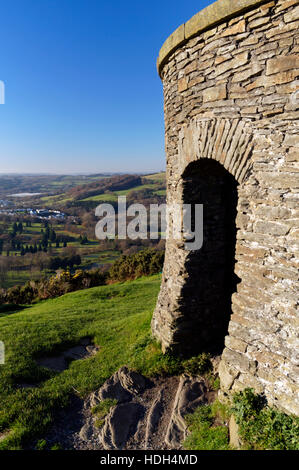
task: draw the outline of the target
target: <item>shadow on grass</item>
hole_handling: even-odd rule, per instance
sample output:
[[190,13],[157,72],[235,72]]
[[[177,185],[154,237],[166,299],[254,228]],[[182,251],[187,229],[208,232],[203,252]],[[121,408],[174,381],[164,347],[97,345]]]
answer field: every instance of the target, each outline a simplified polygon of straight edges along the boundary
[[4,305],[0,305],[0,317],[4,317],[4,316],[13,314],[19,312],[20,310],[24,310],[31,307],[30,305],[25,305],[7,304],[2,304]]

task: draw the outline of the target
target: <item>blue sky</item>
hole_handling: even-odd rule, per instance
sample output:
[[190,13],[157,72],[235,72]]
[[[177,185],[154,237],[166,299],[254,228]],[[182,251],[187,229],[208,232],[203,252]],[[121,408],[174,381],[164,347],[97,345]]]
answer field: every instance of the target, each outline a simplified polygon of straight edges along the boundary
[[153,0],[149,1],[55,0],[1,0],[0,53],[0,78],[5,84],[5,104],[0,106],[0,172],[24,172],[77,173],[117,171],[157,171],[165,168],[162,84],[156,72],[156,60],[158,52],[164,41],[178,26],[213,1],[209,0]]

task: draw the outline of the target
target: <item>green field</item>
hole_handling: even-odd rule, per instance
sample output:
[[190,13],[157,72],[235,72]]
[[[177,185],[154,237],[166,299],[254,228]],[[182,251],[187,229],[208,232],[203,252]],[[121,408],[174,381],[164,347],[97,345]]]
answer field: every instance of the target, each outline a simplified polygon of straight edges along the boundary
[[[64,230],[63,226],[55,225],[54,227],[57,237],[61,237],[65,236],[73,238],[73,241],[68,242],[66,246],[75,248],[81,257],[81,263],[80,268],[87,269],[91,267],[96,267],[100,265],[113,263],[119,256],[120,252],[114,249],[101,251],[101,242],[94,239],[83,245],[80,244],[79,233]],[[48,276],[53,273],[46,270],[42,272],[35,269],[31,270],[26,257],[21,257],[20,251],[16,251],[10,250],[10,255],[9,259],[13,261],[16,257],[21,261],[23,266],[19,269],[14,268],[8,271],[4,280],[1,281],[0,288],[8,288],[16,285],[20,285],[30,280],[37,280],[42,275]],[[23,226],[23,231],[21,235],[23,245],[34,245],[34,241],[38,244],[41,240],[42,236],[41,229],[45,230],[43,223],[33,223],[30,227]],[[67,248],[64,248],[62,242],[58,248],[54,241],[51,248],[48,252],[50,257],[63,257],[67,255]],[[13,223],[11,222],[6,230],[6,233],[12,232]],[[82,226],[76,224],[76,229],[84,231]],[[4,222],[0,220],[0,228],[4,226]],[[6,258],[6,249],[2,253]]]
[[[82,397],[98,387],[122,365],[128,365],[147,375],[163,370],[167,358],[161,354],[159,348],[152,342],[150,334],[150,323],[160,284],[160,276],[156,275],[131,282],[94,288],[65,295],[59,298],[42,302],[20,311],[0,314],[0,340],[4,342],[6,349],[6,365],[0,365],[0,434],[8,432],[7,438],[0,441],[0,449],[11,448],[20,448],[25,441],[36,436],[41,436],[51,421],[53,410],[66,405],[72,394],[77,393]],[[52,354],[68,346],[77,344],[82,337],[90,336],[101,349],[95,357],[73,361],[67,370],[57,373],[37,365],[35,359],[46,354]],[[31,388],[19,388],[18,384],[24,382],[37,385]]]
[[[131,191],[141,191],[147,189],[153,190],[153,194],[160,196],[165,196],[166,193],[164,189],[157,189],[165,182],[166,176],[164,172],[143,176],[144,180],[148,180],[148,184],[144,184],[136,187],[125,190],[109,192],[99,194],[82,199],[81,201],[88,202],[88,201],[111,202],[117,202],[118,196],[125,196]],[[60,206],[72,200],[72,198],[64,193],[59,194],[51,196],[42,196],[39,198],[40,202],[46,205],[51,206],[59,205]]]
[[119,191],[114,191],[110,193],[108,193],[100,194],[83,199],[81,200],[84,201],[91,201],[116,202],[119,196],[126,196],[132,191],[136,192],[148,189],[153,190],[153,193],[159,195],[158,193],[162,192],[161,196],[165,194],[165,190],[159,190],[155,191],[156,187],[155,183],[153,181],[153,183],[141,185],[130,189]]
[[161,172],[159,173],[152,174],[148,175],[145,175],[144,178],[145,178],[152,181],[157,182],[166,182],[166,174],[165,172]]

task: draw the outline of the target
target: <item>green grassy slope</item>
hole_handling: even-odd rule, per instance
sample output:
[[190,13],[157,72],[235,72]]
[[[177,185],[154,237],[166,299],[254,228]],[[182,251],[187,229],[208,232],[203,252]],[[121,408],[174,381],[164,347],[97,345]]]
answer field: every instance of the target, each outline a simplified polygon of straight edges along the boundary
[[[161,372],[170,366],[168,357],[162,355],[159,348],[152,340],[150,334],[150,323],[160,284],[160,276],[156,275],[131,282],[99,287],[68,294],[59,298],[42,302],[14,313],[1,313],[0,318],[0,340],[4,342],[6,347],[6,364],[0,366],[0,433],[11,431],[6,439],[0,439],[0,449],[20,448],[23,442],[34,435],[40,435],[51,421],[54,408],[66,405],[71,394],[78,393],[82,396],[97,388],[122,365],[128,365],[147,375]],[[67,370],[59,373],[37,366],[35,358],[65,349],[70,345],[75,345],[84,336],[90,336],[101,349],[96,356],[72,362]],[[17,383],[39,384],[36,388],[18,388]]]

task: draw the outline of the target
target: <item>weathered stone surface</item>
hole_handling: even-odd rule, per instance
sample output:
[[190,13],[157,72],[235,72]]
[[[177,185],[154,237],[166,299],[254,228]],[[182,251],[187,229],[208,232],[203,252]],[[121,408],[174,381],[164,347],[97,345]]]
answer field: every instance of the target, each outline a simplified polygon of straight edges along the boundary
[[223,20],[228,17],[241,11],[250,6],[254,5],[260,1],[256,0],[235,0],[233,3],[229,0],[222,0],[217,2],[216,2],[197,14],[188,21],[185,25],[185,36],[187,39],[205,29],[209,26],[216,24],[219,20]]
[[248,52],[245,52],[238,55],[233,59],[219,65],[215,68],[214,76],[215,75],[216,76],[221,75],[230,70],[243,66],[244,64],[248,63],[248,59],[249,57]]
[[221,34],[221,37],[224,37],[236,35],[236,34],[245,32],[246,30],[246,25],[245,20],[242,20],[240,21],[229,28],[225,29],[224,30]]
[[298,76],[298,70],[288,70],[290,71],[286,71],[269,76],[264,76],[260,77],[255,81],[246,87],[246,91],[250,91],[256,88],[263,87],[268,88],[273,86],[291,82],[292,81]]
[[227,91],[226,84],[223,84],[216,87],[209,88],[203,91],[203,101],[204,103],[218,100],[222,100],[226,98],[227,96]]
[[254,29],[259,27],[268,23],[268,18],[264,17],[260,18],[258,18],[254,20],[249,22],[249,25],[250,29]]
[[[297,370],[293,369],[297,344],[296,303],[298,287],[298,252],[295,244],[298,237],[298,169],[299,67],[298,63],[299,41],[298,0],[251,3],[220,0],[195,16],[185,24],[184,38],[175,51],[161,66],[164,86],[168,197],[170,203],[200,203],[204,204],[203,245],[201,250],[185,251],[183,241],[170,236],[166,244],[166,254],[161,289],[152,323],[153,334],[161,341],[163,349],[188,353],[209,349],[223,352],[219,370],[222,396],[249,386],[265,394],[268,400],[287,412],[299,414],[299,403],[294,398],[294,382],[299,379]],[[224,223],[224,212],[233,216]],[[227,240],[231,240],[233,247],[229,247]]]
[[289,232],[290,228],[290,227],[284,224],[273,222],[268,222],[258,221],[255,225],[255,231],[259,233],[264,233],[272,235],[282,236],[287,234]]
[[284,71],[295,69],[299,69],[299,56],[295,55],[286,55],[288,56],[284,56],[271,59],[267,61],[266,75],[270,75],[283,72]]
[[297,6],[297,7],[293,9],[289,12],[284,15],[284,19],[285,23],[288,23],[299,19],[299,6]]
[[255,75],[256,75],[263,70],[264,67],[260,64],[258,63],[253,63],[252,65],[251,63],[251,68],[242,72],[238,73],[235,73],[232,80],[232,83],[238,82],[242,82]]
[[234,415],[231,415],[229,422],[229,430],[230,446],[235,449],[236,449],[240,448],[242,444],[241,440],[239,436],[239,427],[235,420]]
[[225,388],[225,390],[230,390],[231,387],[238,376],[239,374],[238,370],[232,367],[230,367],[223,361],[222,360],[219,366],[219,374],[221,378],[222,384]]
[[181,25],[165,42],[162,47],[160,51],[160,54],[158,60],[158,69],[163,62],[167,57],[174,49],[176,45],[184,41],[185,33],[185,25]]

